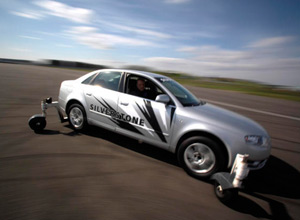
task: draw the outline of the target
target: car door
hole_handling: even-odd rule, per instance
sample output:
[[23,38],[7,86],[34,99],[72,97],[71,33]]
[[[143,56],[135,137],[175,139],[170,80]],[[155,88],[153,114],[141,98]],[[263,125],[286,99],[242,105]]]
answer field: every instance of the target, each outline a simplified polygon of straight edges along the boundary
[[163,91],[151,80],[145,78],[146,82],[145,88],[149,96],[150,97],[140,97],[136,95],[129,94],[131,86],[135,86],[138,78],[142,78],[131,74],[126,80],[126,88],[125,93],[120,94],[118,105],[118,111],[121,116],[120,125],[115,129],[119,132],[161,147],[164,148],[168,148],[171,140],[172,128],[172,123],[174,119],[176,110],[175,105],[171,103],[167,104],[155,101],[155,97],[160,94],[163,94]]
[[101,71],[89,84],[84,86],[84,96],[88,106],[87,113],[88,119],[91,123],[111,130],[115,130],[116,124],[114,119],[117,112],[118,102],[119,96],[120,94],[118,90],[121,76],[122,73],[117,71]]

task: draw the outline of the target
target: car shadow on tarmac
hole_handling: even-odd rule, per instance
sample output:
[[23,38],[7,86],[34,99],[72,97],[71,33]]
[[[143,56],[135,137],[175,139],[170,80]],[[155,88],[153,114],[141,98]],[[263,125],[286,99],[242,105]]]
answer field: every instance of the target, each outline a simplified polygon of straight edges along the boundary
[[[271,156],[263,169],[258,171],[251,171],[247,179],[244,183],[245,187],[241,192],[236,200],[224,205],[236,211],[254,216],[258,218],[275,219],[291,219],[284,204],[266,196],[269,195],[273,195],[287,198],[296,199],[300,199],[300,192],[299,188],[300,184],[300,173],[293,167],[276,157]],[[179,166],[175,154],[169,152],[151,145],[139,142],[135,140],[98,127],[90,126],[88,130],[80,133],[73,131],[65,133],[59,131],[45,130],[39,134],[46,135],[65,135],[70,136],[85,135],[103,139],[119,146],[147,156],[164,162],[174,166]],[[249,196],[259,199],[268,203],[272,214],[269,214],[258,204],[250,199]],[[70,128],[68,124],[64,127]],[[246,198],[243,194],[248,195]]]
[[[93,126],[89,126],[88,130],[80,132],[72,131],[66,133],[55,130],[50,130],[46,129],[40,132],[36,132],[37,134],[46,135],[59,135],[76,136],[85,135],[94,137],[106,140],[119,146],[133,151],[147,156],[167,163],[179,167],[177,160],[175,155],[167,151],[145,143],[141,143],[136,140],[113,132],[108,130]],[[69,125],[64,126],[71,129]]]
[[[120,135],[110,131],[96,127],[91,126],[91,128],[87,131],[81,132],[84,134],[99,138],[104,139],[113,143],[117,145],[130,150],[147,156],[167,163],[175,166],[179,166],[175,154],[172,154],[172,153],[162,149],[136,140],[122,135]],[[115,138],[117,134],[118,138]]]
[[264,168],[258,171],[250,172],[248,180],[245,183],[246,192],[254,192],[273,195],[287,198],[296,199],[300,199],[300,192],[299,188],[300,184],[300,175],[299,171],[287,163],[277,157],[271,156],[268,161]]
[[[240,194],[236,201],[231,202],[233,203],[225,204],[230,208],[236,211],[252,215],[257,218],[276,219],[292,219],[287,210],[284,204],[271,198],[266,195],[272,195],[286,198],[295,199],[300,199],[300,192],[299,188],[300,184],[300,173],[294,168],[285,162],[276,157],[271,156],[268,161],[266,165],[262,170],[256,171],[251,171],[247,179],[244,183],[244,189],[242,189]],[[272,215],[269,214],[257,204],[249,198],[242,195],[243,194],[251,196],[249,197],[254,197],[262,201],[266,202],[269,206]]]

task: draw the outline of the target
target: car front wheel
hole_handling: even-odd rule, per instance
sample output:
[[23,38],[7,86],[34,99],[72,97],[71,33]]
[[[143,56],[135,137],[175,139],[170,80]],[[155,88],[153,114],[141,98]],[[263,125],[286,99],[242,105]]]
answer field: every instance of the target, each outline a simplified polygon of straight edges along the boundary
[[187,173],[194,177],[203,179],[209,177],[213,174],[221,170],[225,167],[225,159],[223,155],[219,145],[214,141],[206,137],[198,136],[194,136],[196,137],[191,137],[182,142],[179,147],[177,156],[180,164]]

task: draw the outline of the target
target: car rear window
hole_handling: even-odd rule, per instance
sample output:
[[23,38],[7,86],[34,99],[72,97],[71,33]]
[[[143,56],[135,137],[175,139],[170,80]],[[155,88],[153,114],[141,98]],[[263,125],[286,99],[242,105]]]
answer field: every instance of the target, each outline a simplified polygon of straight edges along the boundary
[[92,85],[99,86],[104,88],[113,90],[117,91],[118,89],[121,76],[121,72],[114,72],[107,71],[109,72],[101,72],[94,78],[90,84]]
[[90,84],[91,80],[93,79],[96,74],[97,73],[93,74],[82,82],[82,84]]

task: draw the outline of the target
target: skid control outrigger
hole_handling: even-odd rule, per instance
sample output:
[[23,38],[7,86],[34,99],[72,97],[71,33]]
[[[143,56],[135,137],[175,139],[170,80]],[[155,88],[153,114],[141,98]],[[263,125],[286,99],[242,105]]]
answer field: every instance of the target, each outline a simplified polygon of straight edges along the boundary
[[219,200],[222,202],[227,203],[225,202],[230,202],[236,198],[238,194],[238,189],[241,189],[243,180],[248,176],[249,172],[249,170],[247,162],[249,155],[245,154],[246,155],[238,154],[237,154],[233,165],[230,173],[224,172],[215,173],[211,178],[211,179],[215,181],[214,188],[215,193]]
[[45,98],[42,102],[41,100],[41,106],[42,114],[38,114],[34,115],[29,119],[28,123],[31,129],[37,132],[42,131],[46,126],[46,117],[47,115],[46,110],[49,108],[55,107],[57,110],[60,120],[62,123],[67,121],[69,119],[66,117],[64,117],[59,107],[59,103],[56,101],[52,102],[52,98],[50,97],[46,99]]

